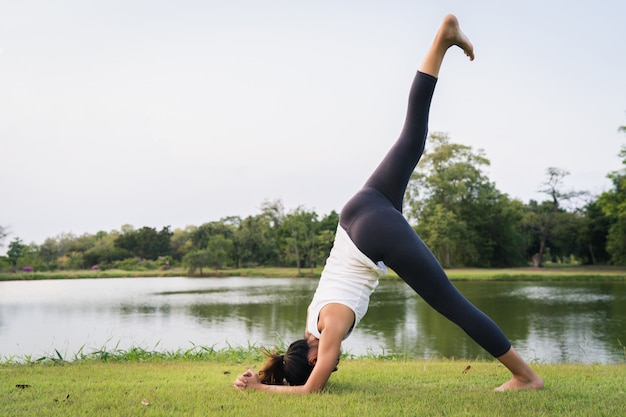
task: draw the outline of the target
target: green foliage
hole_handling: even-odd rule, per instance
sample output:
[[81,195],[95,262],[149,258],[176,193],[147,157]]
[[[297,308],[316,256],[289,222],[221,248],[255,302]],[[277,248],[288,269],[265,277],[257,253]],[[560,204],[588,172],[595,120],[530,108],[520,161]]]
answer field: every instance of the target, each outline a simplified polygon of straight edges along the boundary
[[203,274],[203,268],[212,267],[217,270],[228,264],[233,247],[233,242],[225,237],[221,233],[208,237],[205,249],[200,249],[194,250],[186,254],[183,259],[183,264],[188,270],[189,274],[194,274],[199,269],[201,277]]
[[205,223],[200,226],[191,233],[191,239],[194,249],[205,249],[209,243],[210,238],[216,235],[221,235],[226,239],[233,240],[235,227],[222,221],[218,222],[213,222]]
[[15,269],[17,266],[18,260],[26,254],[28,250],[28,246],[23,243],[19,237],[15,237],[8,245],[7,256],[10,262]]
[[255,216],[250,216],[244,219],[235,233],[235,246],[237,250],[238,266],[250,267],[262,265],[274,265],[278,263],[278,249],[272,236],[272,231],[270,221],[266,216],[260,215]]
[[549,201],[545,201],[541,204],[531,200],[528,206],[523,219],[523,225],[526,232],[528,246],[527,249],[529,257],[533,257],[533,263],[535,267],[541,266],[546,248],[552,235],[554,223],[557,215],[554,211],[554,204]]
[[312,269],[316,266],[316,247],[319,225],[317,212],[307,210],[300,206],[292,212],[286,215],[283,221],[282,227],[284,231],[285,238],[285,253],[287,258],[294,262],[299,271],[301,267],[307,265]]
[[110,268],[115,265],[119,265],[119,262],[133,257],[133,253],[128,250],[114,246],[113,244],[109,244],[105,245],[99,245],[85,252],[84,253],[84,262],[87,267],[98,265],[101,268]]
[[173,260],[178,262],[182,261],[184,255],[191,250],[193,246],[191,236],[197,228],[196,226],[188,226],[183,229],[175,229],[172,234],[170,244],[172,255]]
[[549,199],[541,204],[531,201],[528,210],[524,219],[523,224],[533,243],[529,248],[529,255],[533,261],[534,266],[541,267],[544,260],[545,253],[549,252],[551,261],[555,262],[559,259],[563,259],[572,254],[580,251],[576,245],[577,240],[576,236],[585,225],[576,212],[569,212],[564,209],[564,204],[588,193],[580,191],[563,191],[563,179],[570,173],[561,169],[551,167],[546,170],[546,179],[540,191],[547,195]]
[[611,255],[611,260],[614,265],[626,265],[626,218],[620,218],[611,226],[607,240],[607,250]]
[[168,256],[171,252],[170,242],[172,234],[168,226],[157,232],[156,228],[144,227],[138,230],[129,231],[118,236],[114,244],[118,248],[128,251],[138,258],[150,260],[155,260],[160,256]]
[[607,245],[607,237],[611,223],[610,219],[602,213],[600,206],[597,200],[590,203],[586,206],[584,215],[580,217],[581,224],[576,237],[578,245],[579,251],[575,253],[581,260],[583,264],[589,264],[593,265],[600,264],[605,264],[611,259],[606,249]]
[[458,221],[456,214],[452,211],[446,209],[442,204],[425,204],[420,216],[423,220],[416,226],[416,230],[444,266],[452,266],[452,254],[462,250],[454,245],[466,241],[463,236],[467,233],[467,225],[462,221]]
[[197,270],[201,271],[200,272],[200,276],[204,276],[202,274],[203,268],[209,267],[210,263],[210,254],[208,250],[195,250],[186,254],[183,259],[183,264],[187,269],[189,273],[193,275]]
[[12,266],[7,256],[0,256],[0,272],[8,272],[10,269],[12,272]]
[[613,182],[613,189],[605,192],[601,194],[597,202],[602,211],[610,220],[611,225],[607,237],[607,251],[611,256],[611,261],[617,265],[626,265],[626,147],[623,147],[619,155],[623,158],[624,170],[611,172],[608,177]]
[[444,266],[474,266],[478,267],[499,266],[516,266],[523,263],[520,247],[522,240],[519,225],[521,214],[519,203],[511,200],[505,195],[499,192],[482,171],[490,163],[481,151],[475,152],[471,147],[452,143],[447,135],[442,133],[432,133],[429,139],[432,149],[425,153],[408,186],[405,201],[406,210],[410,219],[417,221],[415,228],[425,242],[433,251]]
[[282,200],[275,200],[273,201],[264,201],[261,206],[261,216],[269,227],[266,232],[266,236],[267,240],[271,246],[272,250],[271,250],[273,265],[280,266],[286,266],[286,263],[284,247],[284,231],[282,227],[285,215]]
[[122,260],[114,262],[107,267],[115,269],[119,269],[127,271],[153,271],[159,268],[156,261],[143,259],[144,258],[127,258]]
[[114,244],[120,235],[116,230],[109,233],[100,230],[94,237],[91,247],[84,252],[84,258],[85,266],[89,268],[97,265],[100,268],[104,269],[113,267],[114,264],[125,259],[133,258],[134,254],[130,251],[119,247]]
[[72,269],[70,270],[77,269],[82,269],[86,267],[84,260],[84,253],[80,252],[70,252],[63,256],[58,259],[58,263],[59,269],[65,270]]
[[230,254],[232,253],[234,245],[231,239],[227,239],[224,235],[218,234],[210,237],[207,243],[206,250],[208,253],[208,263],[217,270],[228,264],[230,259]]

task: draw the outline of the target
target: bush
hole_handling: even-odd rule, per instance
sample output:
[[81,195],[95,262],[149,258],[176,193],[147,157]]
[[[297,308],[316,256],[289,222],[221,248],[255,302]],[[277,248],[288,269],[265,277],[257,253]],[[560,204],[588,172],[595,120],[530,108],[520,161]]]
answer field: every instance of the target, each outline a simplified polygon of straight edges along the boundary
[[91,249],[84,253],[85,262],[87,266],[96,265],[105,265],[131,258],[133,256],[131,252],[127,250],[111,246],[100,246]]
[[0,256],[0,272],[12,272],[13,270],[12,266],[7,257],[2,256],[1,258]]
[[157,270],[158,268],[157,263],[154,261],[145,260],[140,258],[128,258],[123,260],[114,262],[112,264],[112,268],[124,270],[129,271],[134,271]]
[[170,256],[160,256],[156,261],[156,263],[157,267],[161,270],[167,270],[171,269],[174,263],[173,258]]

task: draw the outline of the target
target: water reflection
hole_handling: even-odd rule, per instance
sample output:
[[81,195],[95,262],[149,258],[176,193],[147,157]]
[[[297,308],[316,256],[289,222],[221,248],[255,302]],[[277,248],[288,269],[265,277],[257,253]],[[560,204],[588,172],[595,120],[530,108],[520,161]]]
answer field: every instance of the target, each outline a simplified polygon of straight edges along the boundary
[[[194,279],[179,278],[121,279],[0,282],[0,357],[49,354],[57,349],[69,358],[82,347],[88,352],[92,349],[139,346],[149,349],[169,350],[186,349],[194,344],[217,347],[246,346],[250,343],[268,346],[302,337],[307,306],[318,282],[311,279],[221,278]],[[458,282],[457,287],[475,304],[497,322],[525,358],[549,363],[574,362],[624,363],[625,354],[622,342],[626,342],[626,282],[588,283]],[[371,353],[407,353],[419,357],[489,358],[486,353],[454,325],[439,315],[402,283],[383,281],[373,296],[368,313],[352,335],[343,344],[343,350],[356,355]]]

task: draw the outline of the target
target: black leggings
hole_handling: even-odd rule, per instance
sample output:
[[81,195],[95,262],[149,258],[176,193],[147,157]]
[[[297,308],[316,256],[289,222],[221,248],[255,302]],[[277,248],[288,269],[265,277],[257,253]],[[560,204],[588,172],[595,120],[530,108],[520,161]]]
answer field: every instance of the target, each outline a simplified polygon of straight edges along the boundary
[[504,355],[512,345],[497,325],[486,315],[469,302],[450,282],[439,262],[402,215],[402,202],[409,179],[424,150],[426,138],[430,105],[437,79],[427,74],[418,72],[411,87],[406,121],[401,135],[360,191],[345,204],[340,215],[340,224],[360,250],[374,262],[382,261],[391,268],[434,309],[459,326],[473,339],[494,357]]

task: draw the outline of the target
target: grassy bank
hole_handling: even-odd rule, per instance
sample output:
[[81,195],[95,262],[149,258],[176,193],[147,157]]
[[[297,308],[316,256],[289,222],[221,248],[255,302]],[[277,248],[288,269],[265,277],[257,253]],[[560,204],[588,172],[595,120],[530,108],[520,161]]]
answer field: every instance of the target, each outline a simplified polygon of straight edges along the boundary
[[[275,395],[259,392],[240,392],[231,388],[235,377],[249,367],[258,368],[261,362],[223,358],[219,360],[196,360],[91,361],[80,361],[72,364],[0,365],[0,415],[5,416],[130,416],[328,416],[333,415],[366,417],[373,416],[623,416],[626,405],[624,379],[626,365],[535,365],[536,370],[545,378],[546,388],[539,391],[496,393],[491,389],[507,379],[508,372],[496,362],[450,361],[433,361],[366,358],[343,360],[323,393],[305,396]],[[472,369],[463,373],[468,364]]]
[[[596,279],[620,281],[626,281],[626,267],[617,267],[567,266],[547,266],[543,268],[522,268],[492,269],[470,268],[447,269],[446,271],[452,280],[591,280]],[[174,268],[167,270],[156,270],[136,271],[114,270],[95,271],[87,270],[44,272],[36,272],[0,273],[0,281],[16,280],[70,279],[93,278],[147,277],[174,277],[189,276],[186,270],[181,268]],[[225,277],[234,276],[257,277],[303,277],[318,278],[321,273],[321,267],[313,270],[305,269],[269,267],[271,268],[250,268],[215,270],[203,270],[203,277]],[[392,271],[385,279],[398,279]]]
[[626,267],[590,266],[547,266],[543,268],[529,268],[487,269],[471,268],[449,269],[445,271],[452,280],[556,280],[591,280],[596,279],[622,281],[626,281]]

